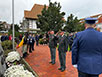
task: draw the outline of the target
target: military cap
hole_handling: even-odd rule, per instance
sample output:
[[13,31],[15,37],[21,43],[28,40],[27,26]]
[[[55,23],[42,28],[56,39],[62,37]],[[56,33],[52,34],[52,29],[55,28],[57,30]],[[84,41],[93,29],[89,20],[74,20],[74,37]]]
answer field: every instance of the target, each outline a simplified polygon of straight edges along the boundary
[[97,18],[92,18],[88,17],[90,18],[85,18],[85,23],[90,24],[95,24],[95,23],[97,20]]

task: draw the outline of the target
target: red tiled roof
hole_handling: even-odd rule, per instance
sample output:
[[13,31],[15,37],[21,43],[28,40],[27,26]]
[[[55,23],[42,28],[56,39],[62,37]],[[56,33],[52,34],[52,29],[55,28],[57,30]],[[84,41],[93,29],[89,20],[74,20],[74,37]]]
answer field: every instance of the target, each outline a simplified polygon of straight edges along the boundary
[[[102,14],[97,14],[98,15],[88,16],[92,18],[95,18],[95,17],[98,18],[98,22],[96,24],[102,23]],[[84,23],[84,20],[85,18],[80,19],[81,23]],[[86,17],[87,18],[87,17]]]
[[[99,16],[102,15],[102,14],[97,14],[98,15],[88,16],[92,18],[94,18]],[[79,20],[84,20],[85,18],[83,18]],[[87,17],[86,17],[87,18]]]
[[[37,15],[42,13],[40,12],[43,10],[44,6],[44,5],[35,4],[31,10],[32,11],[29,11],[25,10],[24,13],[24,18],[26,18],[37,19],[38,18]],[[47,7],[48,9],[48,6]]]

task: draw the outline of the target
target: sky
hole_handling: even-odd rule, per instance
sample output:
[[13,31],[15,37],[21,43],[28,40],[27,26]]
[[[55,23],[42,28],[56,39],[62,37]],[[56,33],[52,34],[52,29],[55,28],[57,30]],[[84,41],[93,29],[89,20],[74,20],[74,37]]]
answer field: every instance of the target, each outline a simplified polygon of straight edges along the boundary
[[[82,18],[98,14],[102,13],[102,0],[50,0],[53,2],[58,1],[56,2],[60,2],[61,6],[62,6],[61,11],[66,13],[65,18],[66,20],[67,18],[70,14],[74,14],[73,15],[78,17],[79,19]],[[15,8],[14,6],[15,12],[14,10],[15,15],[14,13],[15,24],[19,24],[19,22],[21,22],[24,16],[24,10],[28,10],[30,11],[32,7],[33,7],[35,3],[38,4],[42,4],[42,5],[46,4],[47,5],[49,4],[49,0],[13,0],[15,1],[14,4]],[[5,21],[9,23],[10,25],[12,22],[12,0],[0,0],[0,21]]]

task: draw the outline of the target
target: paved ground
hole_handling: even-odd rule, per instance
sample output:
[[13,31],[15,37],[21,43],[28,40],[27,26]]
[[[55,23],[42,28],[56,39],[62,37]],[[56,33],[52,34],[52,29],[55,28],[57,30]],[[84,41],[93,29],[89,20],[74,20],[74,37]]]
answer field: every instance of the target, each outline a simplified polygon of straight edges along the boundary
[[[31,53],[29,53],[29,54],[25,59],[28,63],[38,75],[40,77],[78,77],[77,74],[77,69],[72,66],[71,63],[71,52],[67,52],[66,63],[67,68],[66,71],[62,72],[61,72],[57,69],[60,67],[59,63],[58,54],[58,50],[56,54],[57,54],[56,59],[56,64],[54,65],[49,64],[50,58],[50,52],[48,46],[47,46],[39,45],[41,46],[36,46],[35,49],[36,50]],[[102,77],[102,75],[100,76],[101,77]],[[20,52],[20,49],[19,50]]]

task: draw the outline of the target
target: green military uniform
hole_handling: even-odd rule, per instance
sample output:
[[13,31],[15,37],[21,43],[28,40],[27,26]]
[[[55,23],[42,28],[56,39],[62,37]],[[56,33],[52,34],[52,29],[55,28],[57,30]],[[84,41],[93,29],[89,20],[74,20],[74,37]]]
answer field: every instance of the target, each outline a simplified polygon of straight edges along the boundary
[[49,45],[51,57],[51,63],[54,64],[55,64],[56,54],[56,48],[57,44],[55,38],[55,36],[51,34],[49,36]]
[[59,58],[61,69],[62,70],[64,71],[66,67],[66,53],[68,49],[68,41],[67,37],[63,35],[64,36],[59,36],[59,45],[58,49],[59,53]]

